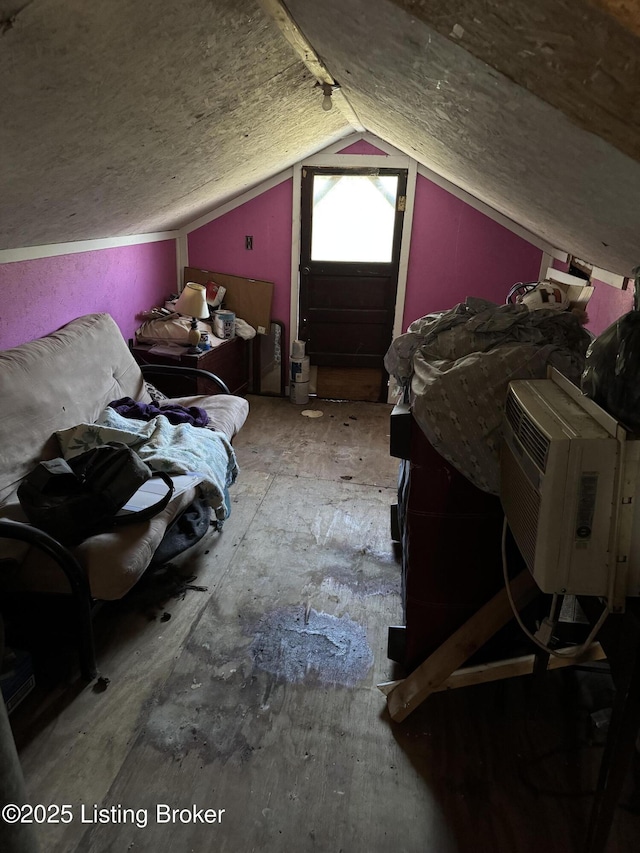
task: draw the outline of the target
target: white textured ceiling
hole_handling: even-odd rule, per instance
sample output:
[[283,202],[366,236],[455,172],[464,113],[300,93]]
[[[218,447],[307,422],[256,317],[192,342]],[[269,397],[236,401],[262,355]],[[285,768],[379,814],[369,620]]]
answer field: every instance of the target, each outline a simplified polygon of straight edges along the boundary
[[[340,111],[322,112],[315,80],[263,7],[253,0],[147,0],[104,0],[98,4],[79,0],[0,0],[0,249],[176,229],[353,130]],[[638,210],[640,167],[634,156],[637,90],[629,91],[629,133],[624,135],[626,83],[636,66],[622,54],[636,43],[630,34],[615,46],[617,84],[614,122],[606,123],[607,103],[599,104],[598,125],[588,123],[595,114],[586,98],[577,117],[568,98],[565,117],[562,97],[545,97],[546,81],[529,64],[523,86],[515,82],[520,71],[482,54],[488,31],[466,50],[464,28],[454,26],[464,11],[467,30],[477,7],[497,7],[486,0],[455,0],[452,22],[432,19],[426,0],[288,0],[290,12],[347,97],[363,126],[556,246],[624,275],[640,262]],[[553,65],[554,21],[539,20],[540,30],[552,33],[540,48],[561,96],[572,69]],[[570,26],[571,4],[561,1],[565,25]],[[524,30],[502,26],[524,44]],[[549,0],[530,0],[540,6],[539,18]],[[513,0],[500,7],[518,9]]]

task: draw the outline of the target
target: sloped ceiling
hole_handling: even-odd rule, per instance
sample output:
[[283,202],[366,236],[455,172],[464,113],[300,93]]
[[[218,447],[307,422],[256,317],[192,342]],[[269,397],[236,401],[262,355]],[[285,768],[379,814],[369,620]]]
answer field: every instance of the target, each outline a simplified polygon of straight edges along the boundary
[[[122,0],[31,0],[0,37],[0,78],[4,86],[0,103],[0,248],[7,248],[174,229],[282,170],[310,151],[314,151],[351,130],[339,112],[323,113],[314,80],[273,23],[255,3],[232,0],[183,0],[179,2]],[[0,0],[0,13],[10,11],[5,0]]]
[[[269,10],[275,3],[231,0],[188,0],[184,2],[116,0],[88,4],[82,0],[0,0],[0,152],[0,249],[176,229],[352,131],[353,113],[323,112],[315,78],[284,37]],[[345,96],[362,126],[554,245],[617,273],[628,274],[640,261],[637,212],[640,195],[640,124],[637,23],[618,0],[527,0],[452,0],[447,4],[426,0],[288,0],[287,8]]]

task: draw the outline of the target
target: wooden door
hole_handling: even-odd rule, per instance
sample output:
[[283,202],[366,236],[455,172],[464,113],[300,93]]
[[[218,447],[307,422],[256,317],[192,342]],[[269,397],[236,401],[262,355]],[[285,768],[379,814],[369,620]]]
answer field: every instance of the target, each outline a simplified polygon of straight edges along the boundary
[[311,364],[318,366],[318,396],[385,401],[388,377],[382,361],[392,339],[402,227],[406,196],[406,170],[305,168],[302,177],[299,337],[306,342]]

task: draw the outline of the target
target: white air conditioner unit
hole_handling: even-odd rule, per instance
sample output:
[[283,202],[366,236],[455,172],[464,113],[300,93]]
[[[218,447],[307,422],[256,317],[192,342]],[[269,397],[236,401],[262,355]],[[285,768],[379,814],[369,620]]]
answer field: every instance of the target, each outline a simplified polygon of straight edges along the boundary
[[640,441],[633,440],[625,428],[555,370],[550,370],[550,378],[542,380],[518,380],[510,383],[505,407],[504,440],[501,458],[501,500],[509,526],[524,560],[541,590],[547,593],[592,595],[606,598],[610,609],[623,610],[626,596],[640,594],[640,517],[636,517],[640,496],[636,499],[636,487],[639,475]]

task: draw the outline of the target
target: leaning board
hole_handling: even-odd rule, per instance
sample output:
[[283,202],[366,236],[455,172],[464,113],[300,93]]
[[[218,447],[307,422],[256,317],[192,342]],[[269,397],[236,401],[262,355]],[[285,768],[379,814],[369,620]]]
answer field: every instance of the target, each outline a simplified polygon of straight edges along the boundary
[[234,275],[224,274],[198,268],[185,267],[183,285],[190,281],[203,285],[212,280],[226,288],[224,307],[256,329],[259,334],[269,334],[274,283],[265,281],[250,279]]

